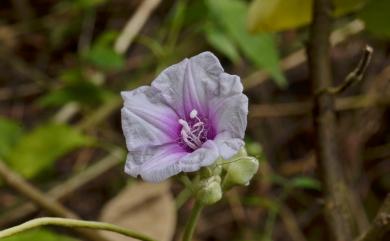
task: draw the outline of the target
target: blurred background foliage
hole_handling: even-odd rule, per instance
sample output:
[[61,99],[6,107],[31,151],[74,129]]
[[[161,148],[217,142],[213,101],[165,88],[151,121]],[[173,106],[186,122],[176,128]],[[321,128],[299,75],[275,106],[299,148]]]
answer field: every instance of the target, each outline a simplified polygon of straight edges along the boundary
[[[323,190],[315,161],[312,117],[310,112],[311,82],[308,78],[303,49],[307,42],[313,0],[162,0],[6,0],[0,3],[0,159],[15,172],[83,218],[107,220],[138,229],[163,240],[178,240],[192,203],[185,203],[187,196],[178,182],[172,182],[162,187],[154,188],[148,186],[135,193],[136,185],[143,185],[123,173],[125,147],[120,126],[121,91],[148,84],[164,68],[185,58],[209,49],[219,56],[227,72],[241,76],[250,100],[250,114],[246,141],[248,152],[261,160],[259,173],[248,188],[233,190],[217,205],[206,210],[198,231],[197,240],[330,240],[321,214]],[[350,88],[335,101],[340,110],[338,117],[341,153],[346,170],[345,174],[353,192],[362,200],[368,219],[372,219],[385,195],[390,189],[390,83],[389,59],[390,47],[390,0],[334,0],[334,29],[337,43],[332,52],[335,79],[340,83],[358,62],[362,48],[367,44],[374,46],[375,54],[364,81]],[[0,180],[0,227],[4,228],[36,216],[49,215],[46,209],[39,208],[25,209],[28,199]],[[61,229],[39,229],[4,240],[87,240],[81,235]],[[138,22],[124,51],[116,47],[120,37],[127,34],[123,27],[138,14],[146,20]],[[104,236],[109,239],[119,240],[118,237]]]

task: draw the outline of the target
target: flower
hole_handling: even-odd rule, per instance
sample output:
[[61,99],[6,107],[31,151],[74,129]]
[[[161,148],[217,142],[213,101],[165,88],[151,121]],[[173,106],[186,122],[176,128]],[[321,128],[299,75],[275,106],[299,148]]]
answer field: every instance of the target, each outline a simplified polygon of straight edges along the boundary
[[130,175],[136,177],[140,175],[144,180],[151,182],[159,182],[179,173],[197,171],[202,167],[211,165],[220,158],[228,159],[235,155],[244,144],[243,139],[247,123],[248,103],[247,97],[242,93],[243,87],[239,77],[225,73],[217,57],[210,52],[204,52],[189,59],[185,59],[179,63],[171,66],[166,69],[152,82],[151,86],[143,86],[131,91],[120,92],[125,102],[121,111],[122,119],[122,127],[126,141],[128,152],[125,168],[125,172]]

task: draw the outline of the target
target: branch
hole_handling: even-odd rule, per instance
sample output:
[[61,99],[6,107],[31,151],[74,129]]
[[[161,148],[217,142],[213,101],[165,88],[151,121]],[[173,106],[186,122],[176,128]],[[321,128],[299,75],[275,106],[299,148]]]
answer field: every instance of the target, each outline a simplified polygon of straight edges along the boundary
[[388,193],[386,198],[369,229],[362,236],[355,240],[358,241],[376,241],[381,240],[384,235],[388,232],[390,231],[390,193]]
[[317,93],[320,94],[324,92],[328,92],[330,94],[338,94],[342,92],[348,88],[350,86],[361,81],[366,71],[368,66],[371,61],[373,51],[372,47],[368,46],[366,46],[363,52],[362,58],[360,60],[357,66],[346,78],[339,86],[334,87],[330,87],[326,89],[322,89]]
[[[298,102],[275,103],[269,104],[252,104],[250,108],[249,114],[249,118],[267,118],[280,117],[299,116],[306,115],[310,114],[313,108],[313,103],[310,101],[300,101]],[[381,97],[376,94],[369,94],[367,95],[360,95],[345,97],[340,97],[335,99],[334,110],[338,112],[354,110],[369,108],[381,107],[385,107],[390,105],[390,97]]]
[[[76,191],[81,187],[102,174],[111,169],[123,161],[124,151],[120,148],[115,148],[105,157],[95,163],[78,174],[74,175],[64,182],[54,187],[44,194],[54,200],[63,200],[67,196]],[[18,206],[7,212],[2,215],[4,218],[0,219],[0,226],[5,226],[23,218],[31,215],[38,210],[37,206],[30,202],[27,202]]]
[[[360,20],[355,20],[332,32],[330,37],[332,46],[336,45],[343,42],[351,36],[356,34],[360,32],[364,29],[364,23]],[[285,57],[281,62],[280,66],[281,70],[285,72],[298,66],[301,64],[305,63],[306,59],[305,51],[302,48]],[[257,71],[246,77],[243,82],[245,90],[253,88],[261,84],[270,79],[269,75],[266,71]]]
[[0,239],[8,237],[31,229],[42,226],[52,225],[73,228],[83,228],[103,230],[114,232],[143,241],[155,241],[155,240],[146,236],[122,227],[107,223],[101,222],[88,221],[72,219],[58,218],[44,217],[46,218],[40,218],[34,219],[14,227],[0,231]]
[[334,108],[334,97],[327,92],[316,95],[316,91],[322,89],[326,89],[332,86],[332,77],[330,57],[330,44],[329,40],[332,22],[330,15],[331,15],[331,0],[315,0],[313,8],[313,20],[310,31],[310,41],[308,51],[310,75],[313,82],[314,104],[314,122],[316,133],[316,141],[317,145],[316,150],[317,158],[325,187],[326,197],[326,219],[336,241],[342,241],[351,240],[354,234],[354,220],[352,216],[349,201],[349,190],[344,179],[338,147],[336,131],[336,118]]
[[150,15],[156,7],[160,4],[161,0],[144,0],[133,16],[126,24],[120,35],[115,43],[114,48],[116,52],[121,54],[125,53],[128,48]]
[[[79,217],[74,213],[66,208],[56,201],[47,196],[32,185],[27,182],[20,176],[8,168],[2,160],[0,160],[0,176],[8,185],[16,190],[39,206],[46,210],[54,215],[62,217],[69,218],[78,219]],[[82,235],[87,238],[91,240],[98,241],[103,241],[108,240],[97,233],[86,230],[76,230]]]

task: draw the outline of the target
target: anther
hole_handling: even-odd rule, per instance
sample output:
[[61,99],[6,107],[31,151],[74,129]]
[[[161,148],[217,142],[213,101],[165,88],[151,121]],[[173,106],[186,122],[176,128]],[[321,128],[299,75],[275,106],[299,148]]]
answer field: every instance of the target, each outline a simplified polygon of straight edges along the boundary
[[190,112],[190,118],[193,119],[196,117],[197,117],[198,112],[196,111],[198,110],[194,109]]
[[182,125],[184,130],[189,131],[191,131],[191,129],[189,125],[188,126],[188,122],[182,119],[179,119],[178,121],[180,125]]

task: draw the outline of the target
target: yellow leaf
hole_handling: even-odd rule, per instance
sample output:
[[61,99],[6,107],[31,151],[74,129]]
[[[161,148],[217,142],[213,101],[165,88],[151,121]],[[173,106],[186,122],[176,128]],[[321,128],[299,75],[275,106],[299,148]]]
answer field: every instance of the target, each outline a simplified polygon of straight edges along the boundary
[[[248,13],[248,29],[252,32],[271,32],[280,31],[303,26],[309,24],[311,21],[313,0],[253,0]],[[354,11],[362,7],[367,0],[334,0],[334,16],[338,17]]]
[[271,32],[283,30],[300,26],[309,23],[310,19],[310,14],[312,6],[312,0],[254,0],[251,4],[248,15],[248,27],[251,32]]

